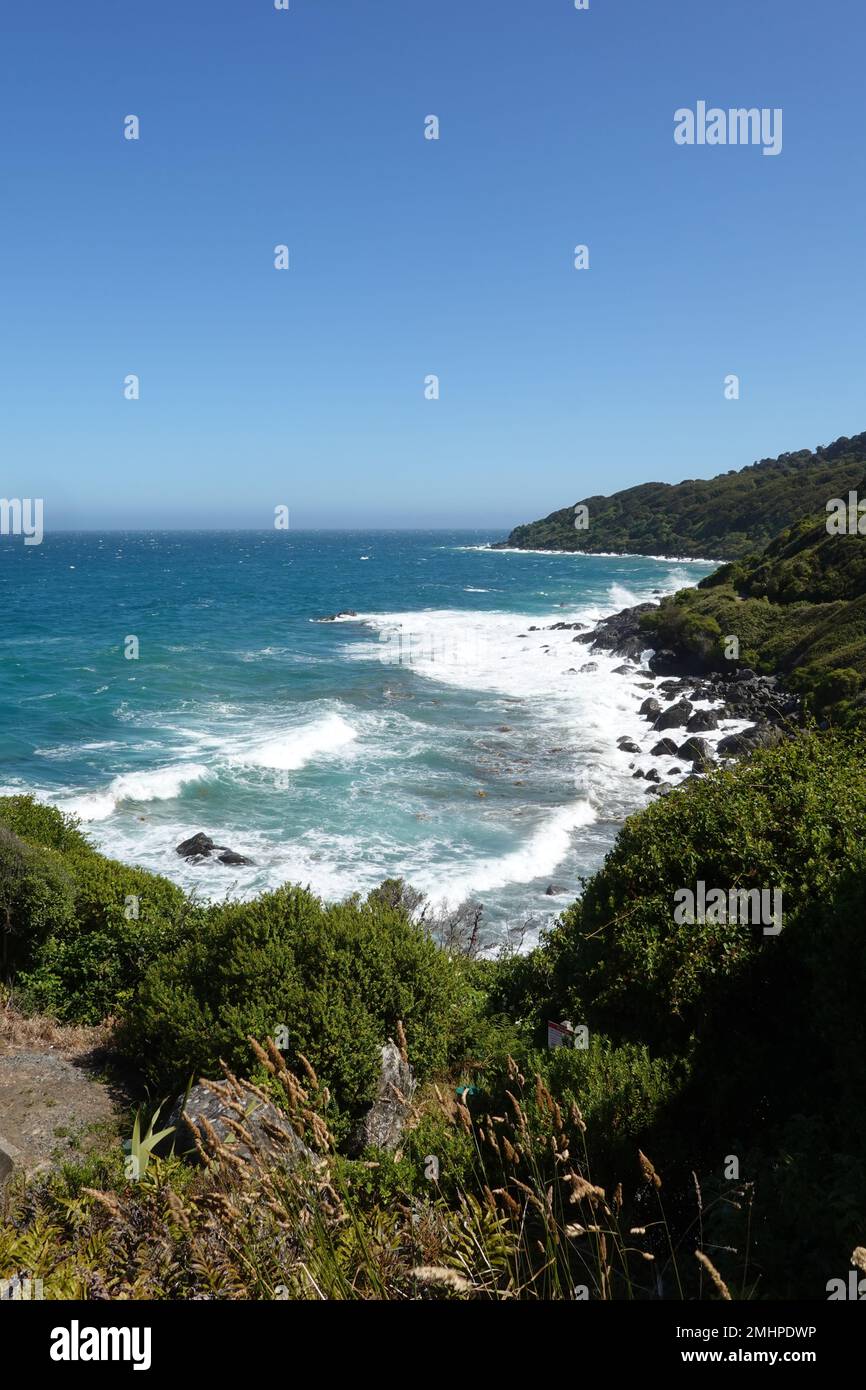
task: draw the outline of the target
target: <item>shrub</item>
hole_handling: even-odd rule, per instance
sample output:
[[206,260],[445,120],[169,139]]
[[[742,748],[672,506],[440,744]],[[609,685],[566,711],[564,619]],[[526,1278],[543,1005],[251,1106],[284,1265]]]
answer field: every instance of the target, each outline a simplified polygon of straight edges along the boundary
[[139,1058],[147,1077],[162,1090],[182,1085],[192,1073],[217,1074],[220,1058],[242,1073],[249,1065],[248,1035],[263,1040],[282,1030],[283,1050],[290,1059],[306,1056],[334,1095],[342,1130],[373,1093],[378,1069],[378,1049],[402,1020],[413,1063],[421,1076],[446,1063],[450,1038],[464,1026],[457,965],[435,947],[420,927],[410,923],[400,911],[377,899],[363,904],[355,900],[327,907],[305,890],[287,886],[251,902],[224,905],[204,911],[179,949],[153,962],[131,1007],[125,1035],[130,1051]]
[[94,1024],[124,1008],[152,959],[176,946],[191,907],[182,891],[162,877],[120,864],[95,852],[70,818],[27,797],[0,798],[0,930],[3,934],[6,970],[17,969],[19,986],[33,1008],[63,1020]]
[[72,883],[58,855],[50,851],[37,851],[4,826],[0,824],[0,978],[12,979],[18,971],[25,970],[36,958],[43,944],[53,931],[62,930],[73,920],[73,892]]

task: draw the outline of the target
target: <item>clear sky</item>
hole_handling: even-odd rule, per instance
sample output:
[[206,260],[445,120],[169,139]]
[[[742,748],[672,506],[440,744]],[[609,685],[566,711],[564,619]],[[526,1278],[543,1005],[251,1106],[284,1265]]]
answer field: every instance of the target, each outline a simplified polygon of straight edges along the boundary
[[[0,437],[3,496],[44,497],[46,527],[270,526],[275,505],[289,505],[293,527],[473,525],[507,528],[577,499],[648,480],[703,476],[866,429],[866,187],[865,6],[858,0],[598,0],[579,12],[571,0],[293,0],[287,13],[268,0],[43,0],[5,5],[0,23],[0,104],[3,205],[0,233]],[[775,158],[752,146],[677,146],[673,112],[703,100],[711,106],[783,108],[783,150]],[[590,246],[590,269],[573,269],[575,244]],[[290,270],[274,270],[274,246],[289,246]],[[124,139],[124,116],[140,117],[140,140]],[[140,376],[140,400],[124,399],[124,378]],[[440,376],[440,400],[424,399],[427,374]],[[725,400],[724,378],[739,375],[740,400]],[[440,140],[424,139],[426,116],[440,118]]]

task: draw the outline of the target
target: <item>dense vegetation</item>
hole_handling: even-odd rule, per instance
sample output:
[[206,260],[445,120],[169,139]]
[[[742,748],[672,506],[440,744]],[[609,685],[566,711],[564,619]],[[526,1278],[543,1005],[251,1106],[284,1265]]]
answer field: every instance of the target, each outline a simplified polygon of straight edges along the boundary
[[852,438],[842,437],[826,447],[789,453],[705,480],[693,479],[676,484],[646,483],[606,496],[592,496],[581,500],[588,510],[588,529],[576,530],[574,506],[563,508],[538,521],[517,526],[502,545],[516,548],[662,555],[733,560],[762,548],[777,534],[803,516],[823,511],[829,498],[842,497],[862,485],[866,468],[866,436],[865,432]]
[[807,704],[818,718],[830,717],[837,722],[863,722],[866,702],[866,535],[828,535],[826,514],[802,520],[783,532],[760,554],[723,566],[694,589],[680,591],[641,619],[652,644],[694,657],[705,669],[732,669],[724,651],[727,637],[738,638],[740,662],[764,674],[780,674],[807,699]]
[[[59,813],[19,798],[0,801],[7,977],[21,1006],[51,1007],[71,1019],[117,1014],[115,1044],[158,1098],[196,1074],[220,1076],[220,1058],[276,1095],[326,1162],[318,1221],[308,1223],[309,1190],[262,1162],[238,1174],[225,1162],[194,1178],[178,1159],[155,1160],[146,1182],[128,1183],[113,1151],[29,1188],[14,1227],[0,1228],[0,1277],[26,1257],[52,1269],[56,1296],[100,1290],[140,1297],[272,1296],[278,1284],[303,1297],[309,1271],[331,1296],[571,1297],[576,1286],[595,1297],[715,1296],[723,1283],[737,1296],[825,1297],[826,1281],[845,1272],[852,1248],[863,1243],[866,1037],[862,1000],[866,986],[866,745],[856,733],[811,733],[676,791],[628,821],[602,869],[538,947],[527,955],[477,960],[435,946],[392,891],[330,906],[291,886],[250,903],[201,908],[163,881],[103,860]],[[348,1128],[371,1094],[377,1043],[402,1036],[422,1085],[399,1153],[345,1156]],[[700,879],[711,885],[781,889],[785,926],[777,937],[743,924],[674,922],[674,893]],[[563,1016],[589,1028],[587,1048],[546,1050],[546,1022]],[[144,905],[136,923],[118,909],[132,889]],[[268,1041],[281,1024],[289,1031],[282,1056]],[[438,1157],[438,1178],[428,1179],[429,1155]]]
[[[812,455],[789,455],[707,484],[680,484],[664,543],[651,505],[621,543],[609,529],[598,547],[707,552],[716,533],[730,554],[755,543],[791,494],[819,510],[643,617],[652,646],[672,648],[698,670],[730,670],[730,637],[744,663],[798,685],[820,726],[680,787],[627,821],[603,866],[531,953],[478,959],[478,905],[437,924],[419,912],[423,898],[398,880],[334,905],[290,884],[249,903],[199,904],[162,878],[100,856],[72,821],[26,797],[0,798],[0,1032],[11,1010],[83,1025],[108,1020],[114,1059],[149,1112],[192,1079],[237,1075],[280,1104],[320,1161],[290,1170],[258,1150],[246,1163],[217,1145],[200,1173],[172,1154],[151,1160],[132,1182],[117,1144],[25,1187],[0,1230],[0,1278],[22,1272],[47,1280],[47,1297],[454,1297],[493,1298],[822,1297],[853,1259],[866,1271],[866,1014],[866,731],[866,536],[827,534],[824,504],[860,482],[866,435]],[[420,1084],[398,1152],[354,1155],[351,1140],[377,1086],[380,1044],[396,1037]],[[680,920],[675,895],[698,885],[782,894],[782,931],[716,917]],[[585,1047],[546,1049],[547,1021],[567,1019],[586,1030]]]

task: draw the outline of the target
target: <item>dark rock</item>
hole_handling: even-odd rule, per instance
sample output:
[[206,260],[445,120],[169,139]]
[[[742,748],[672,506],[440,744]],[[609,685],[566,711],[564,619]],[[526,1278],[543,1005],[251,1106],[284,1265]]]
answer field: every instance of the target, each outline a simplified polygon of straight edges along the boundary
[[317,617],[314,621],[319,622],[334,622],[342,618],[354,618],[358,616],[355,610],[345,610],[334,614]]
[[649,661],[649,668],[655,675],[668,675],[673,674],[682,669],[682,663],[679,657],[669,649],[662,649],[654,652]]
[[594,662],[587,662],[582,665],[580,669],[580,673],[592,673],[598,671],[598,663]]
[[786,736],[782,729],[768,724],[753,725],[739,733],[728,735],[717,743],[716,752],[721,757],[739,756],[750,753],[759,748],[772,748],[783,742]]
[[663,680],[658,683],[658,691],[668,699],[672,699],[688,690],[693,686],[693,682],[684,678]]
[[685,727],[693,711],[689,701],[682,699],[670,706],[657,717],[654,722],[654,728],[660,731],[670,728]]
[[693,733],[716,730],[718,726],[718,716],[715,710],[696,710],[689,719],[686,725],[687,732]]
[[677,745],[671,738],[664,738],[657,743],[651,750],[651,755],[656,756],[677,756]]
[[695,763],[707,763],[711,757],[711,748],[706,740],[696,737],[691,737],[682,744],[677,751],[677,756],[683,760]]
[[547,896],[552,896],[560,894],[567,891],[565,887],[558,885],[550,884],[545,891]]
[[632,674],[632,667],[627,665],[621,665],[614,669],[614,674],[620,674],[627,675]]
[[629,738],[624,737],[617,740],[617,744],[621,751],[634,754],[640,752],[639,745]]
[[254,861],[230,849],[223,849],[217,856],[217,861],[225,865],[246,866],[254,865]]
[[199,863],[205,860],[214,860],[227,866],[253,866],[254,861],[224,846],[219,846],[206,834],[200,832],[176,846],[176,852],[188,862]]
[[736,673],[733,678],[734,682],[738,684],[755,681],[758,679],[756,672],[748,668],[744,668]]
[[182,857],[189,859],[196,859],[209,857],[215,848],[215,842],[202,831],[180,843],[176,848],[176,852]]
[[590,641],[596,650],[610,650],[614,655],[637,659],[649,645],[648,638],[641,633],[640,618],[642,614],[656,608],[654,603],[645,603],[623,610],[600,621],[588,634],[584,634],[580,640]]
[[657,783],[662,781],[660,775],[655,768],[650,768],[645,774],[646,780]]
[[393,1152],[398,1146],[403,1135],[415,1087],[415,1083],[410,1066],[402,1057],[396,1045],[390,1038],[381,1050],[380,1074],[376,1098],[354,1133],[351,1145],[352,1151],[357,1154],[370,1147]]
[[648,697],[642,703],[639,710],[640,715],[650,720],[654,720],[661,712],[661,707],[658,700],[653,697]]
[[633,779],[644,778],[645,775],[642,769],[637,769],[633,774]]

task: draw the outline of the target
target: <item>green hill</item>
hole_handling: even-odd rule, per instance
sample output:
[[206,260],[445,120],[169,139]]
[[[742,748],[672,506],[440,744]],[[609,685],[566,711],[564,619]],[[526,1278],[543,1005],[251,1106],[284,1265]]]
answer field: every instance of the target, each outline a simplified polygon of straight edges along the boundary
[[828,535],[826,514],[802,519],[781,533],[761,554],[725,565],[694,589],[680,591],[641,620],[654,645],[694,657],[713,670],[731,669],[725,649],[726,639],[734,635],[739,641],[739,661],[765,674],[780,674],[805,696],[814,714],[844,722],[860,722],[866,713],[866,535]]
[[574,529],[575,507],[566,507],[538,521],[516,527],[498,548],[540,549],[734,559],[764,547],[778,533],[805,515],[822,512],[829,497],[843,497],[862,482],[866,465],[866,432],[852,438],[842,437],[826,447],[789,453],[705,480],[686,480],[678,484],[646,483],[607,496],[593,496],[580,500],[590,515],[587,529]]

